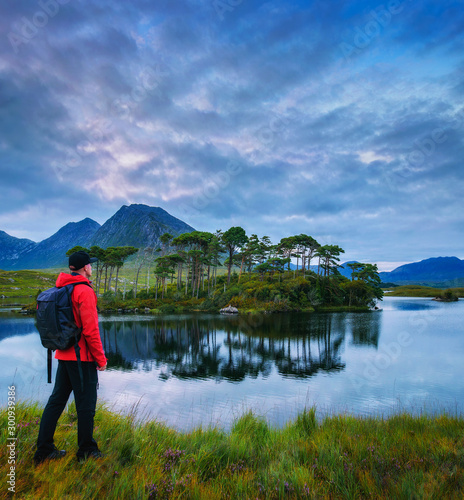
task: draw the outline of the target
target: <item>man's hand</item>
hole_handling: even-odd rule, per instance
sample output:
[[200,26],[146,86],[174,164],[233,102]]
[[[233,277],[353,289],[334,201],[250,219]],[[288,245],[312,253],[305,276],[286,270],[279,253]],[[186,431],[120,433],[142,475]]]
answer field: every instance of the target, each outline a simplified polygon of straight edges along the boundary
[[97,367],[98,372],[99,371],[103,371],[106,370],[107,366],[107,364],[105,364],[105,365],[101,367]]

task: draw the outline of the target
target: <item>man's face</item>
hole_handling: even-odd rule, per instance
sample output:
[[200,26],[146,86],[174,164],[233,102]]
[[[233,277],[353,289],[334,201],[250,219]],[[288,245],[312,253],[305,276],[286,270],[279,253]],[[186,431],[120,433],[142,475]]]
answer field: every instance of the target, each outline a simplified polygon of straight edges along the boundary
[[92,269],[91,264],[87,264],[84,268],[85,273],[87,278],[88,278],[89,280],[92,275]]

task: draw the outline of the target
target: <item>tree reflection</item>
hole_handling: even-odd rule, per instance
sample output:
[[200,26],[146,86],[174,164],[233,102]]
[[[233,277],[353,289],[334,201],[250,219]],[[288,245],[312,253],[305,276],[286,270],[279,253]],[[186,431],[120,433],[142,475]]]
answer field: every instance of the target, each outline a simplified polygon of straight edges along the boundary
[[319,372],[334,372],[343,370],[342,352],[347,333],[351,328],[352,340],[355,344],[377,345],[379,332],[379,314],[372,314],[350,320],[347,314],[284,314],[278,315],[223,317],[208,315],[153,319],[138,321],[101,321],[103,343],[110,368],[122,370],[159,370],[161,380],[173,377],[181,379],[212,379],[239,382],[247,378],[268,377],[274,369],[283,377],[308,378]]
[[381,315],[377,312],[372,312],[374,313],[364,315],[362,314],[353,315],[351,326],[352,326],[352,341],[354,345],[363,345],[372,346],[377,348],[380,335],[380,319]]

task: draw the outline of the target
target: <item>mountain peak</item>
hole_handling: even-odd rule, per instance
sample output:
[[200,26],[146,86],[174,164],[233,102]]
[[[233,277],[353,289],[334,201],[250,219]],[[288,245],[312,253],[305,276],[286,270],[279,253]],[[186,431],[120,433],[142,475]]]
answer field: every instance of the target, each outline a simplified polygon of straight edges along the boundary
[[66,224],[62,227],[53,235],[49,238],[45,240],[41,243],[55,237],[56,235],[66,233],[70,231],[81,232],[94,232],[101,227],[99,223],[90,218],[86,218],[82,220],[77,222],[70,222]]
[[95,234],[92,240],[92,244],[105,248],[109,246],[122,246],[126,245],[138,247],[156,247],[160,246],[160,238],[163,233],[168,232],[176,236],[182,233],[194,231],[194,228],[176,218],[160,207],[152,207],[141,204],[133,204],[128,206],[124,205],[109,219],[103,225]]
[[166,215],[170,216],[170,214],[165,210],[160,207],[153,207],[143,204],[133,204],[129,205],[123,205],[119,211],[123,210],[123,211],[127,210],[132,212],[136,212],[134,211],[149,213],[161,215]]

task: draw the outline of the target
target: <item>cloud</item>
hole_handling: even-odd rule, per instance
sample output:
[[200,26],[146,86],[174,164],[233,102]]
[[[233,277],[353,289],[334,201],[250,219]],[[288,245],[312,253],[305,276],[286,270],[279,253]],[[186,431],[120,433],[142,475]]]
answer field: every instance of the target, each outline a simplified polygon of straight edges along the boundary
[[34,2],[9,2],[0,21],[0,174],[2,178],[0,228],[14,235],[42,240],[68,221],[91,217],[103,223],[123,203],[144,203],[162,207],[197,228],[212,231],[242,224],[249,233],[268,234],[276,241],[289,234],[304,232],[344,247],[350,259],[363,255],[372,260],[405,262],[441,253],[462,255],[462,166],[464,114],[461,102],[464,64],[462,54],[464,16],[458,2],[357,2],[234,2],[221,11],[213,2],[187,1],[136,2],[50,2]]

